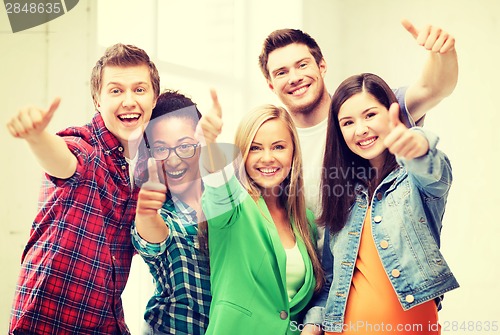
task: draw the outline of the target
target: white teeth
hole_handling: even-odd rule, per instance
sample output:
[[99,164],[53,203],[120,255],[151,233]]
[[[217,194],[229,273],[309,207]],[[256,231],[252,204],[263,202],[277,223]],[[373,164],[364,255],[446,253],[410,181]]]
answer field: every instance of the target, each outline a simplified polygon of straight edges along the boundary
[[136,119],[140,117],[140,115],[138,114],[126,114],[118,116],[122,119]]
[[303,87],[301,88],[296,90],[291,93],[294,95],[299,95],[303,93],[307,90],[307,87]]
[[365,146],[370,144],[374,142],[376,138],[371,138],[371,139],[363,141],[361,141],[358,143],[362,146]]
[[169,175],[176,176],[183,174],[186,170],[187,169],[185,169],[178,171],[168,172]]
[[279,170],[276,168],[272,169],[260,168],[259,170],[264,173],[274,173]]

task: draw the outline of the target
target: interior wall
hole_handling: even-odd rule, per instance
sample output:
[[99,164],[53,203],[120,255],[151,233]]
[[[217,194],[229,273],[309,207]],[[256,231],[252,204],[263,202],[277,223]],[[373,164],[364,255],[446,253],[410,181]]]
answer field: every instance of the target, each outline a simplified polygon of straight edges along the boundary
[[6,11],[0,9],[0,95],[2,103],[2,110],[0,114],[0,141],[2,148],[0,186],[0,262],[2,275],[0,281],[0,333],[7,333],[11,304],[20,267],[21,254],[28,239],[31,224],[36,214],[39,188],[42,176],[42,171],[25,142],[11,137],[5,126],[7,122],[21,107],[32,105],[47,108],[54,97],[59,96],[63,99],[48,128],[54,132],[69,126],[88,122],[93,114],[93,109],[90,95],[89,82],[91,70],[96,61],[95,34],[95,2],[91,0],[80,2],[73,10],[46,24],[13,34],[10,27]]
[[[494,212],[499,199],[497,191],[500,182],[495,173],[500,146],[495,130],[500,121],[494,98],[500,88],[497,79],[500,75],[500,68],[497,63],[500,58],[500,3],[496,0],[423,0],[419,1],[403,0],[302,0],[303,20],[292,19],[287,25],[287,6],[267,11],[263,0],[255,1],[234,0],[240,5],[246,6],[253,19],[247,17],[242,27],[249,30],[248,37],[255,46],[255,55],[246,55],[245,64],[257,73],[248,77],[248,93],[244,105],[256,105],[271,98],[256,64],[260,44],[265,35],[255,18],[260,17],[270,22],[279,15],[279,25],[302,28],[316,38],[323,50],[328,65],[327,84],[332,92],[341,80],[354,73],[373,72],[382,76],[394,87],[408,84],[417,78],[426,58],[426,52],[419,47],[399,23],[400,19],[407,17],[418,27],[431,23],[442,27],[455,36],[460,68],[459,81],[454,93],[428,114],[425,126],[441,136],[440,148],[449,155],[454,169],[454,182],[449,198],[442,235],[442,249],[462,288],[447,294],[440,317],[447,326],[446,334],[492,333],[477,330],[452,329],[452,325],[499,321],[500,308],[496,302],[500,297],[500,287],[497,281],[500,271],[494,264],[495,256],[500,253],[498,221]],[[0,94],[3,104],[0,121],[4,124],[17,109],[27,104],[47,107],[54,96],[62,96],[62,103],[50,126],[53,131],[88,121],[93,113],[88,84],[91,69],[103,50],[96,45],[96,0],[81,1],[72,11],[49,23],[23,32],[12,34],[5,11],[0,11],[0,79]],[[0,332],[7,329],[11,303],[19,268],[19,262],[35,212],[41,171],[23,141],[12,139],[5,128],[0,127],[0,140],[3,146],[0,198],[0,256],[3,272],[0,288]],[[139,16],[134,24],[139,25],[149,17]],[[237,119],[242,111],[233,111],[229,116]],[[115,11],[117,16],[128,8],[124,5]]]

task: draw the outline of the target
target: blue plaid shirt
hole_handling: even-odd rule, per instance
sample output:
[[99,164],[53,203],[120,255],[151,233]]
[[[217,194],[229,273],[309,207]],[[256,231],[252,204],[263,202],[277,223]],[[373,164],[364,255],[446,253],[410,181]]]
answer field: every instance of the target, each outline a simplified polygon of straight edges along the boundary
[[134,223],[132,227],[132,243],[148,265],[155,282],[155,293],[148,303],[145,312],[144,319],[154,331],[169,334],[187,334],[191,335],[204,334],[208,324],[208,318],[211,299],[209,265],[208,257],[200,252],[198,244],[196,212],[176,197],[169,194],[160,212],[170,231],[168,238],[163,242],[158,244],[150,243],[141,238],[137,231]]

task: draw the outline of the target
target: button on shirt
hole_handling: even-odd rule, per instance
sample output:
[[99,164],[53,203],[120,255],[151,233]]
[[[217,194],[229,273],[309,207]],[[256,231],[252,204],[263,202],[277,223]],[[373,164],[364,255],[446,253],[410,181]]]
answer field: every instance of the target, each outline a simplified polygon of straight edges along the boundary
[[156,332],[164,334],[186,334],[193,335],[204,334],[208,324],[208,318],[211,298],[210,289],[210,279],[208,257],[199,251],[196,212],[176,197],[169,194],[160,212],[161,216],[169,227],[169,235],[164,242],[157,244],[148,242],[141,238],[137,232],[135,224],[132,228],[132,239],[134,246],[146,262],[155,281],[156,289],[146,308],[144,318],[151,328]]
[[134,250],[131,243],[130,228],[135,212],[137,193],[131,191],[128,171],[120,167],[127,164],[120,149],[120,143],[106,128],[100,114],[96,114],[91,123],[81,127],[71,127],[59,133],[78,160],[76,172],[72,177],[63,180],[47,176],[40,195],[39,212],[32,225],[30,238],[22,256],[22,266],[16,289],[11,317],[10,332],[37,334],[111,334],[119,331],[123,334],[130,334],[125,322],[120,295],[125,287]]

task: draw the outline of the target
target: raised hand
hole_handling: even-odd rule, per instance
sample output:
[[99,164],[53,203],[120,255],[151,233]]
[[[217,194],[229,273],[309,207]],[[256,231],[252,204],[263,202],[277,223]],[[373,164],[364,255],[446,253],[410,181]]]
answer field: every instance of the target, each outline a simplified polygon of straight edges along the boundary
[[408,32],[412,35],[419,45],[423,46],[426,49],[433,52],[443,54],[455,48],[455,38],[447,32],[436,26],[428,25],[420,29],[416,29],[412,23],[405,19],[400,22]]
[[199,141],[204,144],[208,144],[215,143],[217,138],[221,134],[223,124],[222,119],[222,110],[218,98],[216,91],[211,88],[210,92],[212,100],[212,107],[209,112],[203,115],[199,122],[197,126],[196,132],[196,136]]
[[421,134],[407,128],[399,119],[399,106],[397,103],[393,103],[390,107],[389,112],[389,124],[390,132],[384,140],[384,144],[392,154],[405,159],[413,159],[425,155],[429,149],[429,145],[427,139]]
[[153,217],[157,215],[159,210],[163,205],[166,199],[167,187],[159,180],[156,162],[152,157],[148,161],[148,170],[149,174],[148,181],[142,185],[138,197],[137,207],[136,211],[138,215],[145,217]]
[[27,107],[20,110],[17,115],[12,118],[7,124],[7,127],[12,136],[29,140],[34,137],[35,137],[44,131],[51,120],[60,103],[60,98],[56,97],[52,102],[48,110],[44,110],[36,107]]
[[78,163],[75,155],[71,152],[63,138],[45,130],[52,119],[52,118],[60,103],[60,98],[55,98],[48,109],[44,110],[36,107],[28,107],[20,110],[7,124],[7,128],[13,137],[25,139],[41,166],[47,174],[61,179],[65,179],[71,177],[75,173]]
[[202,151],[201,160],[202,158],[203,166],[210,172],[214,172],[223,168],[226,164],[226,158],[220,147],[215,143],[222,130],[222,109],[218,100],[216,90],[212,89],[210,91],[213,104],[211,110],[202,116],[197,126],[195,136],[205,147]]

